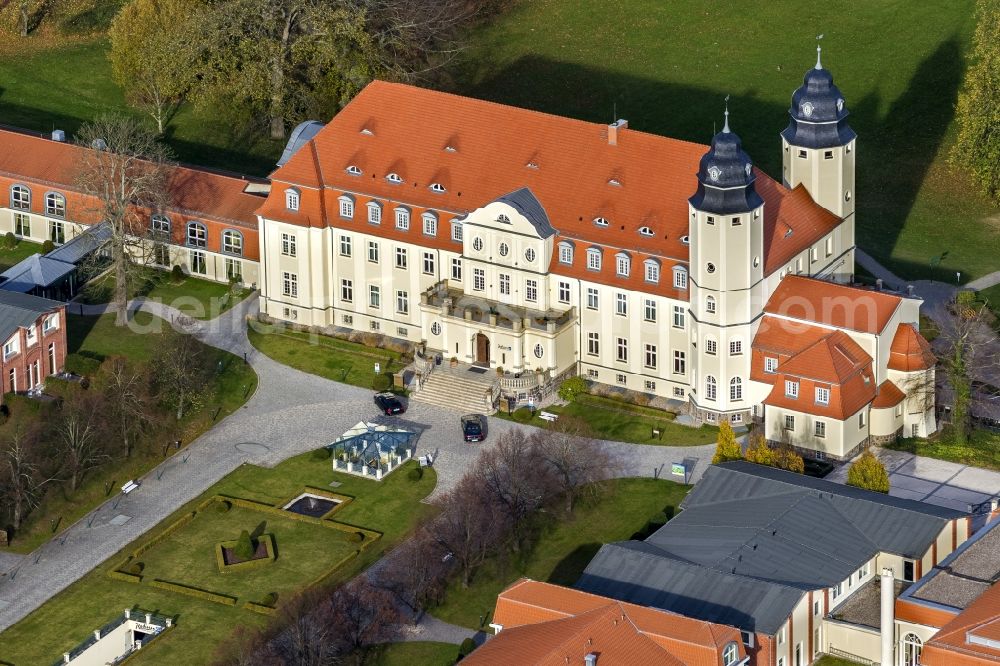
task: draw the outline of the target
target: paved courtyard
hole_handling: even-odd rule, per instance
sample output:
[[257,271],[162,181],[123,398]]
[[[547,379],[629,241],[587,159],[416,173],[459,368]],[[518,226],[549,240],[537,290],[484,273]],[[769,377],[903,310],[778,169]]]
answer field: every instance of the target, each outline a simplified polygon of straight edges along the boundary
[[[962,511],[969,511],[970,507],[1000,496],[1000,473],[979,468],[934,459],[919,457],[909,453],[875,447],[874,452],[887,468],[890,480],[890,495],[910,499],[918,500]],[[844,465],[833,472],[826,478],[842,483],[846,482],[848,466]]]
[[[4,630],[164,519],[176,509],[200,494],[244,462],[267,467],[329,443],[360,420],[381,421],[369,390],[341,384],[282,365],[257,352],[246,339],[246,316],[255,312],[257,299],[251,298],[211,322],[188,322],[188,329],[207,343],[246,357],[261,378],[256,392],[244,406],[140,480],[140,488],[126,496],[113,497],[51,541],[27,556],[0,559],[0,604],[0,631]],[[483,446],[466,444],[460,436],[459,412],[414,402],[407,414],[393,421],[418,430],[417,455],[433,454],[438,481],[434,497],[452,487],[477,456]],[[607,446],[620,462],[622,476],[652,476],[655,470],[669,478],[670,464],[687,460],[692,470],[688,482],[699,479],[714,452],[714,445],[695,447],[661,447],[608,442]],[[490,419],[490,440],[511,428],[524,427],[499,419]],[[170,321],[176,313],[154,302],[140,306]]]

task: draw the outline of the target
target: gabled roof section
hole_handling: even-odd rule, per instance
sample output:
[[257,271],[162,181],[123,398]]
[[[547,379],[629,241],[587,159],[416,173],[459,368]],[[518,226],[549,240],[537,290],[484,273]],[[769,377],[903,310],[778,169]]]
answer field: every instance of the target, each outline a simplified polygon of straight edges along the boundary
[[23,293],[0,290],[0,343],[4,342],[16,331],[21,328],[30,326],[36,322],[39,317],[46,313],[55,311],[63,307],[63,303]]
[[309,141],[323,128],[323,124],[317,121],[309,120],[302,122],[294,128],[290,135],[282,154],[279,159],[276,166],[280,167],[289,161],[290,158],[304,145]]
[[836,384],[843,384],[854,375],[860,372],[872,363],[872,359],[861,347],[842,331],[834,331],[795,355],[787,361],[779,366],[779,370],[782,374]]
[[906,397],[902,390],[894,383],[890,380],[885,380],[879,385],[875,399],[872,404],[872,409],[882,409],[894,407],[902,402]]
[[905,372],[921,371],[934,367],[936,360],[930,345],[912,324],[899,324],[892,341],[888,365],[889,369]]
[[954,619],[939,630],[925,646],[920,661],[930,666],[961,666],[972,664],[1000,663],[1000,583],[994,583],[991,587]]
[[524,187],[498,198],[497,201],[511,206],[530,222],[540,238],[545,239],[551,237],[557,233],[551,224],[543,206],[528,187]]
[[765,352],[771,352],[775,354],[791,356],[805,349],[820,340],[830,335],[830,329],[778,318],[766,314],[762,319],[752,344],[752,348]]
[[823,280],[796,275],[789,275],[782,279],[764,308],[766,313],[808,322],[818,323],[833,327],[868,333],[881,333],[902,301],[901,297],[883,292],[846,286]]
[[811,246],[834,230],[841,222],[840,218],[815,203],[803,185],[790,190],[770,178],[764,177],[756,181],[758,192],[765,200],[764,226],[764,274],[769,275],[782,269],[802,250]]
[[3,281],[0,285],[0,289],[8,291],[25,293],[37,287],[48,287],[74,271],[76,267],[72,264],[52,259],[37,253],[24,259],[2,273]]

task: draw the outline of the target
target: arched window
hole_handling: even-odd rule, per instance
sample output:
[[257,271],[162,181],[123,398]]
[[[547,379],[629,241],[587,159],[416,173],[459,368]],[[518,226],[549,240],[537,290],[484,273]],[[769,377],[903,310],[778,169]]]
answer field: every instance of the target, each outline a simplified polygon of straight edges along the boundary
[[31,203],[31,193],[28,187],[21,185],[15,185],[10,189],[11,208],[19,210],[29,210]]
[[601,270],[602,258],[600,249],[591,247],[587,251],[587,269],[598,271]]
[[386,179],[389,183],[396,184],[401,184],[404,180],[396,173],[389,173],[386,177]]
[[733,666],[737,663],[739,655],[739,650],[736,642],[732,642],[727,644],[723,652],[723,666]]
[[300,194],[298,190],[294,188],[289,188],[285,190],[286,208],[291,211],[298,211],[300,206]]
[[443,193],[447,190],[444,185],[440,183],[433,183],[428,187],[432,192],[439,193]]
[[368,212],[368,221],[372,224],[380,224],[381,218],[382,206],[378,202],[372,201],[367,204]]
[[223,252],[236,255],[242,255],[243,245],[243,236],[239,231],[228,229],[223,232],[223,246],[222,248]]
[[159,237],[169,237],[171,230],[171,221],[166,215],[158,214],[151,215],[151,231]]
[[716,381],[714,377],[710,375],[706,376],[706,399],[708,400],[715,401],[717,398],[717,385]]
[[429,236],[436,236],[438,220],[437,216],[434,212],[426,211],[422,215],[423,234]]
[[65,217],[66,211],[66,199],[62,194],[55,192],[47,192],[45,198],[45,209],[46,215],[57,217]]
[[630,273],[630,258],[628,254],[624,253],[618,253],[616,256],[616,272],[618,276],[628,277]]
[[340,215],[343,218],[352,219],[354,212],[354,202],[353,198],[347,195],[343,195],[338,198],[339,203]]
[[912,633],[907,633],[902,640],[902,666],[918,666],[920,657],[922,650],[922,642],[918,636]]
[[640,235],[650,237],[654,235],[654,233],[650,227],[646,226],[641,226],[639,230]]
[[737,401],[742,400],[742,381],[740,377],[732,377],[730,384],[730,401]]
[[654,259],[648,259],[644,261],[644,273],[645,281],[651,283],[658,283],[660,275],[660,265],[658,261]]
[[713,315],[716,311],[716,302],[714,297],[709,294],[706,298],[706,312]]
[[574,247],[572,243],[568,241],[561,241],[558,246],[559,255],[559,263],[572,264],[574,256]]
[[608,227],[610,223],[609,224],[609,220],[603,217],[598,217],[594,219],[594,225],[601,227]]
[[207,232],[206,228],[203,224],[196,222],[189,222],[187,225],[186,241],[189,246],[194,247],[205,248],[207,244]]
[[680,289],[687,289],[688,277],[687,269],[682,266],[674,266],[673,271],[673,283],[675,288]]
[[404,230],[408,230],[410,223],[410,212],[408,208],[404,207],[397,207],[395,210],[395,225],[397,229]]

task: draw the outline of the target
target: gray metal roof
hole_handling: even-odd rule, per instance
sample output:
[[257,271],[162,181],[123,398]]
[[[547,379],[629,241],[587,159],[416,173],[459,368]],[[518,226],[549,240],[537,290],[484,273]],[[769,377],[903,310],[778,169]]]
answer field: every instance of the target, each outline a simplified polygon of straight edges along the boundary
[[18,328],[30,326],[43,314],[64,306],[59,302],[26,294],[0,290],[0,343],[7,340]]
[[0,286],[0,290],[25,293],[36,287],[47,287],[57,282],[67,275],[75,270],[75,265],[50,258],[36,253],[24,259],[5,271],[0,276],[5,279]]
[[112,231],[111,227],[107,222],[89,227],[66,243],[46,254],[46,258],[53,259],[71,264],[76,264],[98,249],[111,239]]
[[280,167],[286,163],[299,149],[314,137],[324,126],[324,124],[314,120],[308,120],[302,122],[294,128],[290,135],[282,154],[277,162],[276,166]]
[[513,207],[531,223],[539,237],[543,239],[556,235],[557,231],[552,227],[548,217],[542,205],[532,192],[526,186],[515,191],[500,197],[497,201],[505,203]]
[[640,605],[664,609],[690,617],[737,627],[743,630],[768,634],[775,634],[805,592],[794,588],[730,574],[671,558],[669,554],[648,543],[632,541],[604,545],[585,570],[575,587],[585,591]]

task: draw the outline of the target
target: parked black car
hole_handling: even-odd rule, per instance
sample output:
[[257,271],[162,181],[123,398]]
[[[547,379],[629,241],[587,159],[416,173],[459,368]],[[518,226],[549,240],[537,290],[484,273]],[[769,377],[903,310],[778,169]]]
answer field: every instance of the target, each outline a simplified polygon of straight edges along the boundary
[[479,442],[484,440],[487,434],[486,417],[480,414],[470,414],[461,417],[461,423],[464,440],[467,442]]
[[393,415],[405,413],[405,408],[402,403],[396,395],[390,392],[381,392],[374,395],[374,401],[377,407],[386,415]]

